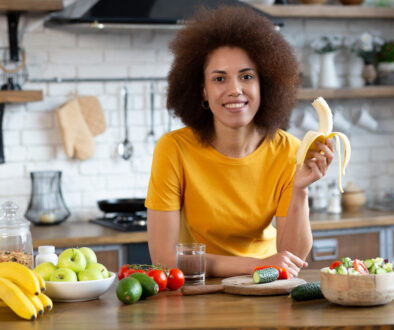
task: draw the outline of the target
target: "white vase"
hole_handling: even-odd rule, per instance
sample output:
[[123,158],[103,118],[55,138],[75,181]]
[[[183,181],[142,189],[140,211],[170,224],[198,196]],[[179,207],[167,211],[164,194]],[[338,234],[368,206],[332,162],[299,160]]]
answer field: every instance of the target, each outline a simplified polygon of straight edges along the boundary
[[335,57],[337,53],[335,52],[328,52],[330,53],[325,53],[320,55],[320,64],[319,81],[318,86],[324,88],[339,88],[340,86],[336,71],[335,64]]

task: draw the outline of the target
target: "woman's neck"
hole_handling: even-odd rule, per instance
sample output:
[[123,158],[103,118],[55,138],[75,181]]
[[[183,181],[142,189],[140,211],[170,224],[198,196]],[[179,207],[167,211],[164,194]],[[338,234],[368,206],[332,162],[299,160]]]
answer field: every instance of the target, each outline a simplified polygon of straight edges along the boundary
[[255,151],[262,142],[265,136],[261,131],[257,130],[254,126],[244,127],[237,129],[227,128],[215,129],[215,134],[213,140],[211,144],[217,151],[226,156],[232,158],[241,158],[245,157]]

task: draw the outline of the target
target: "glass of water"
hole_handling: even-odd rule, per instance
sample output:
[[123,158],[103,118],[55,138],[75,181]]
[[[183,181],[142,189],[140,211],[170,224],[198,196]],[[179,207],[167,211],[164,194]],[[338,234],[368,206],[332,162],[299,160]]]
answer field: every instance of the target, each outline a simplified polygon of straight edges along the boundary
[[176,244],[176,260],[177,268],[181,270],[184,274],[185,278],[185,284],[188,285],[200,284],[204,284],[205,280],[205,244],[201,243],[187,243],[183,244]]

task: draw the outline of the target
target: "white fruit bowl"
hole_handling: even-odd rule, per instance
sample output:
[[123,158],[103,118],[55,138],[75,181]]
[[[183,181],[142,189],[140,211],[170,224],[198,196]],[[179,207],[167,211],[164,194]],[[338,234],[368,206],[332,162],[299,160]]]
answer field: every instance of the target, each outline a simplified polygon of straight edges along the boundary
[[320,271],[320,283],[322,292],[325,298],[331,302],[342,305],[359,306],[368,306],[381,305],[389,303],[394,299],[394,272],[376,275],[372,274],[366,275],[331,274]]
[[45,293],[54,301],[59,302],[73,302],[86,301],[96,299],[107,291],[108,291],[111,286],[114,282],[116,276],[113,272],[109,272],[111,277],[104,279],[88,281],[68,282],[46,281],[46,289]]

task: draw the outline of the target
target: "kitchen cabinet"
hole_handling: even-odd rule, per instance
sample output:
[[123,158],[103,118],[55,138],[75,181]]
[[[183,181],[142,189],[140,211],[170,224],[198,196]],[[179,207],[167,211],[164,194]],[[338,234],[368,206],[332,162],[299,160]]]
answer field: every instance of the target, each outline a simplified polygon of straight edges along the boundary
[[380,256],[386,258],[388,257],[385,242],[386,229],[381,227],[371,227],[367,228],[344,229],[331,231],[313,231],[313,244],[311,252],[307,257],[308,267],[312,269],[319,269],[329,265],[334,261],[346,257],[361,259],[373,258]]

